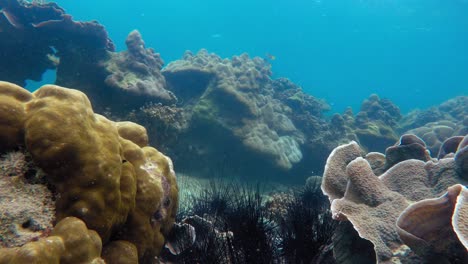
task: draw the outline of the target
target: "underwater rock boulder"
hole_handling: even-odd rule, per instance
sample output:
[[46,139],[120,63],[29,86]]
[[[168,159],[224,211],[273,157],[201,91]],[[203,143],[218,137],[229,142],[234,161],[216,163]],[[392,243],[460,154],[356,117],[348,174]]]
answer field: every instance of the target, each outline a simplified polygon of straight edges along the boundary
[[[373,244],[376,255],[376,262],[381,263],[388,261],[400,261],[419,258],[408,250],[408,246],[401,242],[395,223],[400,215],[411,203],[440,196],[447,188],[455,184],[467,184],[464,174],[458,167],[453,157],[449,157],[439,160],[421,160],[409,158],[398,162],[389,168],[380,176],[376,176],[369,162],[361,157],[362,151],[356,142],[337,147],[328,158],[322,183],[322,192],[328,196],[331,202],[331,209],[334,219],[344,221],[350,221],[360,237],[369,241]],[[406,136],[400,142],[416,144],[422,147],[420,140],[416,138]],[[466,221],[463,217],[459,226],[466,227]],[[426,256],[419,256],[424,260]],[[459,149],[455,156],[460,153]]]
[[[12,109],[23,109],[22,116],[15,119],[17,130],[0,130],[0,140],[23,138],[23,142],[19,142],[16,148],[23,148],[31,155],[33,163],[45,173],[44,181],[53,188],[55,203],[55,217],[58,223],[71,216],[79,218],[90,229],[95,231],[105,248],[116,240],[123,240],[133,244],[138,251],[138,260],[145,261],[159,254],[164,242],[164,235],[168,233],[174,223],[178,202],[178,188],[171,160],[155,149],[148,146],[148,137],[144,128],[132,122],[113,122],[100,115],[95,114],[88,99],[82,92],[53,85],[45,85],[28,97],[21,96],[30,92],[22,88],[6,82],[0,82],[0,97],[17,105]],[[17,251],[29,247],[29,242],[19,248],[7,248],[2,251],[14,256]],[[11,120],[9,111],[0,112],[0,120]],[[69,253],[66,247],[60,254],[61,259]],[[71,260],[66,263],[78,263]],[[9,151],[1,148],[0,152]],[[21,97],[25,100],[15,100]],[[100,247],[97,254],[101,254]]]

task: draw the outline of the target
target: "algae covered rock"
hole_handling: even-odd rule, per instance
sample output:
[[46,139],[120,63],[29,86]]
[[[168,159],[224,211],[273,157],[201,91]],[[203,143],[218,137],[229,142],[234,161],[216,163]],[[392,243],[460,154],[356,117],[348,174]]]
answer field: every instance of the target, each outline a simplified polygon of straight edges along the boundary
[[[56,256],[66,263],[87,263],[88,260],[73,257],[71,251],[83,249],[79,256],[95,256],[100,259],[101,249],[117,240],[132,244],[138,253],[138,258],[142,261],[154,258],[159,252],[164,242],[164,234],[167,234],[173,225],[178,204],[178,189],[171,160],[155,149],[148,146],[148,137],[143,127],[131,122],[113,122],[93,112],[90,102],[82,92],[53,85],[45,85],[32,94],[20,87],[4,82],[0,82],[0,98],[20,111],[20,115],[12,119],[9,111],[0,111],[0,120],[10,122],[15,129],[0,130],[1,153],[21,148],[31,155],[31,160],[44,174],[44,184],[50,186],[55,200],[55,217],[58,224],[52,229],[52,235],[60,232],[65,248],[58,245]],[[14,259],[18,256],[14,253],[29,249],[31,243],[40,247],[45,239],[54,239],[46,235],[38,241],[27,243],[18,248],[6,248],[1,250]],[[79,231],[74,235],[66,231],[68,224],[62,229],[59,223],[69,223],[70,217],[74,217],[82,223],[77,226],[73,223],[71,228],[88,229],[95,234],[86,239],[87,232]],[[83,245],[67,247],[68,239],[73,246],[80,239],[84,239]],[[120,253],[110,250],[113,256]]]

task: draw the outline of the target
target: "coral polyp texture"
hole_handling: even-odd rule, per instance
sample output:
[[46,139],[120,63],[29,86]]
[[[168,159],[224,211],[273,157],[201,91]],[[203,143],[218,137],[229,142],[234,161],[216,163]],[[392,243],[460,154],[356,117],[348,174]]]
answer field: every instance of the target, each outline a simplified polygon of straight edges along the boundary
[[[178,205],[178,189],[171,160],[157,150],[149,146],[145,127],[129,122],[114,122],[94,113],[89,100],[82,92],[53,85],[45,85],[33,93],[11,83],[0,82],[1,124],[11,129],[0,129],[0,143],[2,155],[2,172],[0,182],[24,201],[23,208],[4,207],[12,212],[21,211],[25,219],[24,230],[36,223],[38,236],[22,237],[23,243],[0,249],[0,263],[25,263],[25,256],[48,263],[95,263],[104,259],[118,259],[122,253],[131,264],[135,257],[144,263],[158,255],[164,242],[164,235],[171,231]],[[42,177],[34,181],[22,174],[22,166],[33,166]],[[20,158],[14,166],[11,155],[17,155],[19,149],[30,155],[30,165],[23,164]],[[33,210],[25,210],[43,200],[42,205]],[[54,250],[40,250],[48,244],[53,245]],[[41,217],[48,205],[49,218]],[[55,203],[46,202],[52,195]],[[2,225],[2,230],[10,225]],[[7,215],[11,212],[2,212]]]
[[[463,141],[468,140],[468,136],[454,141],[459,142],[458,148],[447,148],[448,153],[439,159],[431,159],[423,141],[414,135],[404,135],[395,146],[387,148],[386,155],[377,155],[386,158],[385,162],[375,162],[376,154],[366,155],[356,142],[337,147],[330,155],[327,161],[322,182],[322,190],[330,199],[333,219],[350,222],[360,237],[373,243],[377,263],[388,263],[398,261],[425,261],[437,259],[438,263],[466,263],[468,256],[466,239],[468,220],[466,216],[466,196],[467,172],[463,168],[468,159],[464,154],[466,150]],[[378,177],[375,172],[382,172]]]

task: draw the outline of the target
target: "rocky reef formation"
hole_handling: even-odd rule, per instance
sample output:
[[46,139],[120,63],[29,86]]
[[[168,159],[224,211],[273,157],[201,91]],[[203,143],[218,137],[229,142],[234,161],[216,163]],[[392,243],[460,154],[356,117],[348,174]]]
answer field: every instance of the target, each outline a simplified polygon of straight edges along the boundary
[[[325,149],[329,148],[320,131],[328,124],[321,118],[322,113],[327,109],[327,105],[323,102],[305,94],[301,89],[286,79],[273,80],[269,64],[259,57],[251,58],[246,54],[228,59],[222,59],[214,54],[210,54],[204,49],[195,54],[187,52],[183,59],[170,63],[162,72],[166,79],[169,88],[184,103],[180,104],[189,117],[189,125],[182,138],[188,138],[190,148],[177,153],[192,153],[200,158],[197,162],[215,160],[215,157],[226,156],[230,166],[244,169],[244,173],[253,174],[272,175],[280,173],[288,173],[295,170],[305,157],[310,157],[312,152],[308,146],[313,144],[315,149]],[[319,168],[317,161],[310,158],[311,167]],[[244,165],[237,164],[236,160],[240,160]],[[181,164],[191,162],[187,160]],[[262,171],[257,170],[261,167]]]
[[333,133],[349,140],[354,140],[360,143],[367,151],[378,151],[383,152],[387,146],[394,143],[398,138],[398,123],[402,116],[397,106],[387,99],[381,99],[375,93],[367,99],[363,101],[360,111],[354,116],[350,108],[343,115],[336,114],[332,117],[331,124]]
[[[95,21],[85,22],[76,21],[55,3],[43,3],[12,0],[0,0],[0,7],[0,38],[0,48],[10,52],[2,52],[0,59],[0,68],[9,70],[0,70],[0,80],[9,81],[24,86],[27,79],[40,81],[44,71],[48,69],[55,69],[57,73],[56,84],[66,87],[73,87],[86,93],[90,98],[97,111],[102,112],[110,108],[121,115],[129,110],[138,108],[150,101],[173,103],[176,99],[171,92],[165,89],[165,81],[160,72],[163,62],[158,54],[151,49],[146,49],[138,31],[131,32],[126,41],[128,50],[120,52],[115,52],[114,44],[109,38],[104,26]],[[11,64],[11,60],[18,63]]]
[[110,74],[106,77],[105,82],[109,86],[136,94],[152,97],[155,101],[157,99],[168,103],[175,102],[176,98],[170,91],[166,90],[166,85],[165,80],[160,71],[164,63],[159,54],[154,52],[151,48],[146,49],[145,44],[139,32],[135,30],[128,35],[126,41],[127,51],[116,53],[110,53],[110,59],[105,61],[106,69]]
[[[370,153],[366,155],[356,142],[337,147],[328,158],[322,183],[322,190],[330,199],[333,219],[343,221],[349,221],[362,239],[370,241],[377,260],[367,260],[382,263],[392,263],[396,261],[425,262],[429,260],[439,263],[465,263],[468,259],[466,238],[468,221],[463,210],[466,206],[466,185],[468,181],[468,172],[466,168],[468,161],[466,157],[468,135],[454,147],[443,146],[446,150],[446,155],[437,159],[431,159],[423,141],[413,135],[404,135],[396,145],[388,148],[384,157],[387,162],[375,162],[376,155]],[[353,254],[360,254],[342,247],[335,247],[336,251],[344,250],[349,253],[337,252],[337,255],[346,256],[340,263],[347,263],[346,258],[353,259]],[[351,248],[360,243],[356,242]]]
[[[147,262],[158,255],[164,243],[164,235],[168,234],[174,222],[178,204],[178,189],[171,160],[157,150],[148,146],[148,137],[144,127],[130,122],[113,122],[102,116],[94,113],[89,100],[82,92],[53,85],[43,86],[32,94],[26,90],[11,83],[0,82],[0,150],[2,154],[1,201],[8,198],[8,193],[21,193],[22,203],[2,204],[2,215],[10,215],[20,211],[21,218],[2,217],[0,226],[5,237],[13,237],[18,243],[12,244],[2,236],[2,244],[8,247],[0,249],[0,263],[26,263],[32,260],[47,263],[103,263],[103,260],[122,259],[119,263]],[[34,200],[45,203],[34,210],[29,210]],[[28,172],[31,167],[34,172]]]
[[[57,70],[56,84],[81,90],[89,97],[95,111],[113,120],[131,120],[147,127],[150,142],[172,157],[178,168],[191,174],[200,176],[241,175],[249,179],[275,178],[302,181],[309,176],[322,173],[327,156],[336,146],[353,140],[357,142],[367,151],[384,152],[386,147],[398,140],[398,136],[405,133],[414,133],[424,140],[433,157],[437,157],[440,146],[448,137],[465,135],[468,131],[467,108],[467,97],[460,97],[446,102],[437,107],[403,116],[395,105],[387,99],[372,95],[362,103],[360,111],[355,115],[349,108],[344,114],[336,114],[329,118],[322,114],[330,108],[325,102],[303,92],[302,88],[285,78],[273,78],[269,63],[258,57],[250,58],[246,53],[226,60],[202,50],[195,54],[187,52],[182,59],[171,62],[165,68],[160,54],[147,47],[138,31],[132,31],[126,39],[127,51],[115,52],[103,26],[94,21],[88,22],[75,21],[58,6],[52,3],[43,4],[9,0],[0,0],[1,49],[9,51],[0,54],[0,79],[7,80],[23,85],[26,79],[39,80],[43,70],[53,68]],[[16,63],[6,65],[10,60]]]
[[81,75],[89,70],[93,70],[97,62],[106,56],[108,51],[114,51],[114,46],[104,27],[95,21],[87,22],[74,21],[61,7],[54,3],[39,4],[34,2],[11,0],[0,0],[0,39],[0,49],[5,52],[0,53],[0,80],[10,81],[23,86],[26,79],[40,81],[43,71],[56,68],[59,76],[72,76]]

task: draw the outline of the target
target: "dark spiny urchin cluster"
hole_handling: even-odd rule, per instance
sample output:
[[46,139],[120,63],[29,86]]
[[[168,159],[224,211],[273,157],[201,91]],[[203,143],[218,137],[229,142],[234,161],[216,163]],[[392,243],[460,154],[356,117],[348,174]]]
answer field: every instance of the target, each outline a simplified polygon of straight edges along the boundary
[[316,188],[307,185],[305,188],[296,192],[292,198],[287,201],[287,209],[285,214],[280,218],[279,229],[281,240],[281,247],[282,256],[287,263],[334,263],[332,255],[332,236],[336,223],[332,220],[331,215],[328,211],[329,205],[328,199]]
[[235,250],[236,263],[271,263],[274,261],[276,252],[275,245],[276,240],[274,230],[275,224],[272,220],[270,213],[262,206],[262,199],[258,185],[255,190],[245,187],[236,186],[234,190],[234,196],[231,198],[232,202],[231,206],[223,216],[227,231],[232,231],[234,235],[233,240],[233,246]]
[[[212,182],[209,187],[198,195],[192,197],[193,203],[191,208],[184,211],[184,215],[179,215],[179,219],[185,218],[182,223],[193,225],[195,232],[194,242],[187,246],[188,235],[174,234],[162,255],[163,260],[175,263],[310,263],[334,263],[331,251],[331,238],[335,225],[328,212],[329,202],[317,189],[309,188],[304,188],[277,203],[276,206],[283,207],[280,214],[276,214],[264,203],[258,186],[254,188],[239,184],[223,184]],[[176,254],[169,252],[169,248],[176,248],[181,250]],[[280,195],[277,197],[286,197],[289,195]]]

